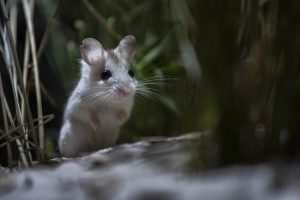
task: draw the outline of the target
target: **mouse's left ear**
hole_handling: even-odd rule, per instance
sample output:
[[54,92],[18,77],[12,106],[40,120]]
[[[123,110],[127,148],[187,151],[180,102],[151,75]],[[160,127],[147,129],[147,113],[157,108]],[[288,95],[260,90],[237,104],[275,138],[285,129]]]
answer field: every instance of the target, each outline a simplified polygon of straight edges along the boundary
[[101,64],[103,60],[103,47],[100,42],[93,38],[87,38],[82,41],[82,45],[80,46],[80,50],[82,58],[88,65],[93,66]]
[[124,59],[128,61],[130,61],[133,57],[135,53],[136,47],[136,41],[135,37],[131,35],[127,35],[120,41],[118,47],[116,49],[117,53]]

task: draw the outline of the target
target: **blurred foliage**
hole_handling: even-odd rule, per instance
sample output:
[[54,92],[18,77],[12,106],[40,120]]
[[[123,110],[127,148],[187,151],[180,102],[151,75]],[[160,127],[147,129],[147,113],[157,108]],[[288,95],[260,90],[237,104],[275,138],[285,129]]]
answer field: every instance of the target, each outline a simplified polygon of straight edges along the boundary
[[[131,118],[122,129],[120,142],[127,142],[147,136],[164,135],[172,135],[197,130],[211,130],[206,137],[195,146],[193,165],[201,168],[212,167],[242,162],[250,163],[275,159],[293,159],[300,155],[299,127],[298,123],[300,112],[300,81],[299,76],[300,26],[298,22],[300,18],[300,2],[288,0],[237,0],[227,1],[205,0],[167,0],[163,1],[153,0],[79,0],[75,1],[67,0],[54,1],[40,0],[35,2],[36,6],[34,15],[36,36],[38,44],[48,27],[49,38],[40,59],[40,77],[48,96],[44,97],[43,102],[45,113],[54,113],[57,117],[52,123],[45,127],[49,137],[55,138],[59,131],[63,109],[67,98],[79,77],[79,47],[81,40],[87,37],[97,38],[107,48],[114,48],[121,37],[132,33],[138,40],[138,50],[132,65],[139,81],[152,81],[151,90],[155,93],[145,98],[136,98],[136,103]],[[23,47],[24,37],[18,36],[18,47]],[[50,152],[55,151],[51,142],[46,142]],[[20,23],[18,32],[23,34],[24,28]]]
[[[300,114],[299,105],[299,28],[298,24],[300,5],[297,1],[234,1],[215,4],[210,1],[200,1],[198,5],[201,10],[197,18],[198,25],[202,32],[196,43],[199,57],[202,64],[204,77],[208,78],[213,91],[217,94],[217,104],[219,108],[220,120],[214,132],[215,137],[211,141],[215,145],[206,145],[203,150],[210,156],[212,151],[218,151],[209,159],[217,162],[206,163],[208,167],[244,162],[249,163],[264,161],[281,160],[295,160],[299,154],[299,126],[297,122]],[[201,149],[201,145],[197,146],[196,153]],[[194,161],[201,160],[197,155]],[[203,163],[199,162],[201,168]]]

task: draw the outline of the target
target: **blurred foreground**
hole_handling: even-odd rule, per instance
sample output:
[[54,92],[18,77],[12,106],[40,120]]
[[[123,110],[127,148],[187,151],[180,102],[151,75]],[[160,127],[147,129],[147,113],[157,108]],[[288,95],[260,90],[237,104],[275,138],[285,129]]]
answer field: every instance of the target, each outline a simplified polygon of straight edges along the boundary
[[29,200],[39,199],[90,200],[96,199],[115,200],[153,200],[157,199],[164,200],[229,200],[236,199],[259,200],[282,200],[286,199],[293,200],[300,199],[299,180],[299,167],[293,166],[285,167],[267,164],[249,167],[236,167],[192,173],[187,169],[185,164],[189,159],[189,143],[203,136],[199,133],[194,133],[174,138],[155,138],[143,140],[132,144],[125,144],[93,153],[74,160],[56,159],[50,161],[54,166],[44,166],[9,175],[4,179],[0,179],[0,200],[16,199]]
[[184,132],[210,130],[210,134],[194,145],[191,151],[191,169],[207,169],[238,164],[250,164],[277,161],[286,162],[299,161],[300,149],[300,23],[300,1],[284,0],[235,0],[231,1],[197,0],[178,1],[174,0],[159,1],[147,0],[82,0],[78,1],[18,0],[0,1],[2,10],[0,28],[1,37],[0,80],[1,107],[0,124],[0,164],[12,168],[28,168],[38,161],[42,163],[57,155],[56,140],[61,123],[61,118],[65,102],[78,76],[79,45],[85,37],[95,37],[106,47],[114,47],[122,36],[132,34],[137,38],[138,44],[137,57],[132,63],[137,79],[147,84],[152,92],[141,98],[137,98],[131,118],[122,129],[120,143],[136,141],[145,136],[173,136]]

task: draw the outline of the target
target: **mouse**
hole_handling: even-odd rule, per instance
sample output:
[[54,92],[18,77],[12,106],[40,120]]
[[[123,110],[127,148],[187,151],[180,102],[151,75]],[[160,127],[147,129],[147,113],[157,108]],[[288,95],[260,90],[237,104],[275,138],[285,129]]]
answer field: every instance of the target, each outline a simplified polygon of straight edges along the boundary
[[75,157],[82,154],[110,147],[115,144],[120,132],[120,127],[129,119],[133,106],[137,83],[131,66],[131,62],[135,54],[136,48],[136,41],[135,37],[131,35],[127,35],[121,40],[116,48],[106,50],[99,41],[93,38],[87,38],[83,40],[80,48],[81,60],[80,58],[81,72],[80,79],[71,94],[67,102],[64,112],[63,121],[59,136],[58,146],[63,157]]

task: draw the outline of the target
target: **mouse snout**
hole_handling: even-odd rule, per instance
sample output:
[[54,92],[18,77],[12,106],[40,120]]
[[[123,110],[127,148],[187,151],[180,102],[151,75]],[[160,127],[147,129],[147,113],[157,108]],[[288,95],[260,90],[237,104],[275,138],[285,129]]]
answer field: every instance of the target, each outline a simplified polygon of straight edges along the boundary
[[118,85],[117,88],[118,93],[122,96],[124,97],[128,97],[129,96],[135,91],[132,90],[134,89],[129,86],[123,85]]

